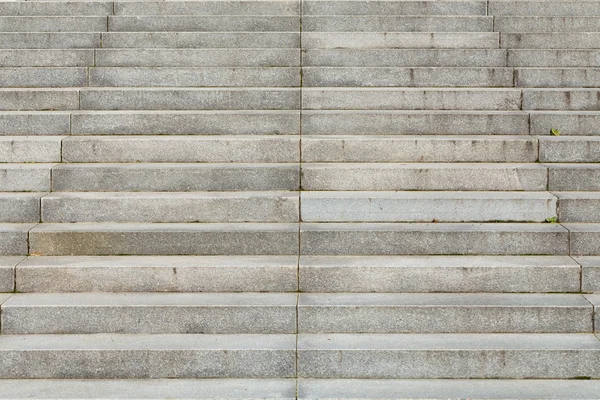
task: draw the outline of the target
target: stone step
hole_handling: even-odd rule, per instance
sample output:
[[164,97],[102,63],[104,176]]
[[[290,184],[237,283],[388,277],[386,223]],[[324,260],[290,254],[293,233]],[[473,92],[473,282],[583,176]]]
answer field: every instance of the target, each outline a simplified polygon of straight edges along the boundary
[[179,398],[191,399],[220,400],[226,399],[237,400],[242,393],[245,398],[255,400],[265,399],[296,400],[296,379],[158,379],[136,380],[111,380],[107,379],[93,380],[81,380],[77,379],[59,380],[37,379],[26,380],[16,379],[14,380],[0,380],[0,390],[7,398],[16,399],[40,398],[53,399],[75,398],[82,399],[154,399],[152,400]]
[[1,335],[0,340],[0,351],[3,367],[0,376],[5,379],[84,378],[90,379],[207,378],[285,378],[295,376],[296,350],[296,335],[196,335],[190,334],[156,335],[144,334],[124,335],[107,334],[100,335]]
[[63,142],[62,156],[65,161],[75,163],[131,163],[135,162],[154,163],[168,162],[173,163],[180,162],[197,163],[298,163],[300,159],[300,136],[284,135],[274,135],[230,136],[226,135],[198,136],[156,136],[113,136],[67,137]]
[[51,68],[37,67],[33,68],[23,67],[5,67],[0,69],[0,88],[34,88],[83,87],[88,86],[88,73],[86,68]]
[[[298,300],[298,332],[303,333],[594,333],[593,306],[581,295],[569,294],[388,294],[327,293],[323,294],[300,294]],[[44,313],[33,323],[38,314],[28,309],[24,317],[18,313],[27,306],[41,308],[42,299],[19,297],[28,295],[15,295],[3,304],[3,333],[31,333],[46,333],[45,329],[28,328],[46,321],[49,330],[62,319],[70,316],[61,314],[58,322],[48,320]],[[54,306],[55,302],[48,298],[48,306]],[[13,329],[11,325],[17,325],[22,329]],[[12,308],[16,304],[23,308]]]
[[570,250],[572,255],[588,256],[592,255],[596,256],[600,255],[600,224],[596,223],[588,223],[579,224],[575,223],[567,223],[562,225],[570,232]]
[[[91,49],[100,47],[102,42],[100,33],[82,32],[0,32],[0,49]],[[8,2],[0,2],[0,6],[4,4],[34,4],[34,2],[16,2],[12,3]],[[20,53],[14,53],[15,55]]]
[[[529,114],[521,112],[466,111],[400,111],[392,110],[362,111],[358,110],[346,111],[302,111],[302,134],[307,135],[446,135],[450,134],[455,135],[529,135]],[[551,133],[549,127],[547,134]]]
[[[318,398],[323,399],[348,399],[358,397],[362,399],[395,399],[444,400],[448,398],[481,399],[566,399],[570,398],[587,399],[595,399],[600,388],[600,382],[593,380],[577,380],[489,379],[466,380],[454,379],[426,379],[412,380],[392,379],[388,380],[368,379],[321,379],[315,380],[303,379],[298,381],[298,399],[305,400]],[[22,389],[26,394],[31,392],[27,389]],[[9,388],[19,393],[19,389]],[[35,388],[30,391],[35,393]]]
[[378,378],[411,379],[569,379],[586,377],[597,378],[600,374],[597,367],[600,360],[600,340],[591,334],[373,334],[300,334],[298,341],[298,376],[304,378],[355,378],[374,379]]
[[[228,48],[300,48],[300,32],[258,32],[108,32],[102,34],[102,48]],[[202,4],[211,2],[181,2],[169,2],[168,4]],[[247,2],[239,2],[242,4]]]
[[512,0],[508,1],[504,0],[490,0],[488,11],[490,15],[499,16],[559,16],[563,17],[574,16],[600,16],[600,4],[594,1],[585,1],[575,2],[556,0]]
[[113,1],[64,1],[6,1],[0,2],[0,15],[7,16],[100,16],[106,16],[112,14],[113,8]]
[[114,1],[114,14],[119,15],[129,15],[133,16],[152,15],[156,16],[173,15],[237,15],[260,16],[287,16],[300,14],[300,6],[297,1],[292,0],[246,1],[240,1],[232,0],[228,1],[212,0],[207,1],[144,1],[140,2],[134,1]]
[[15,223],[40,222],[40,198],[47,193],[25,192],[27,193],[0,193],[0,222],[5,223]]
[[[384,67],[507,67],[507,49],[501,49],[308,49],[304,51],[303,60],[303,66],[361,67],[365,66]],[[522,66],[518,62],[508,65]],[[509,50],[514,52],[519,50]]]
[[551,129],[558,129],[562,135],[585,135],[589,136],[598,135],[600,131],[600,113],[596,111],[579,111],[575,112],[571,111],[554,112],[550,111],[530,111],[531,125],[531,133],[538,135],[551,135]]
[[435,32],[333,32],[329,33],[321,32],[302,32],[302,47],[306,49],[317,48],[456,48],[495,48],[499,48],[499,34],[491,32],[453,32],[449,33]]
[[[547,168],[537,164],[488,164],[476,163],[470,164],[416,163],[408,164],[386,163],[354,163],[316,164],[302,164],[302,190],[333,191],[395,191],[410,190],[481,191],[547,191]],[[61,189],[56,184],[56,177],[53,183],[55,189]],[[554,189],[550,184],[550,190],[560,190]]]
[[90,86],[103,87],[230,87],[247,87],[251,86],[264,87],[277,87],[300,86],[301,76],[299,67],[241,67],[217,67],[175,68],[165,67],[161,68],[127,67],[106,67],[104,68],[90,68],[89,73]]
[[600,136],[596,137],[584,136],[568,136],[564,137],[558,136],[543,136],[539,138],[539,154],[540,162],[577,163],[589,163],[600,162]]
[[[50,294],[16,294],[2,304],[2,333],[14,335],[25,334],[87,334],[110,333],[145,334],[191,334],[195,333],[210,334],[271,334],[296,332],[296,313],[297,295],[293,293],[281,294],[271,293],[110,293],[54,293]],[[571,319],[584,318],[583,312],[572,303],[569,309],[563,302],[564,311],[571,311]],[[589,317],[591,327],[591,311]],[[565,317],[565,323],[570,319]]]
[[61,153],[61,143],[64,138],[64,136],[5,136],[0,136],[0,163],[43,163],[60,162],[62,158]]
[[[500,67],[478,68],[461,67],[457,68],[435,67],[431,68],[423,67],[414,68],[402,67],[398,68],[394,67],[303,67],[302,87],[349,87],[372,86],[429,87],[510,87],[514,86],[513,79],[513,69]],[[525,78],[520,82],[526,82]]]
[[[519,293],[580,292],[580,265],[569,256],[301,256],[299,282],[301,292],[325,292],[334,293],[347,292],[436,293],[445,292],[468,293],[491,293],[514,292]],[[21,277],[29,271],[26,266],[30,263],[36,262],[37,258],[30,259],[19,265],[16,272],[18,288],[24,280],[25,289],[45,291],[54,289],[61,290],[63,285],[68,285],[67,273],[56,276],[30,273]],[[585,278],[586,274],[584,269],[584,284],[588,287],[600,287],[600,259],[595,270],[589,268],[590,279]],[[28,286],[29,281],[39,277],[40,283],[35,287]],[[48,282],[49,288],[43,287],[42,281]],[[86,289],[91,289],[90,285],[82,287]]]
[[82,90],[80,94],[80,109],[85,110],[237,110],[280,109],[287,110],[301,108],[300,89],[282,88],[99,88]]
[[545,87],[550,88],[561,87],[565,88],[576,87],[596,87],[600,86],[600,68],[515,68],[515,86],[520,87]]
[[553,191],[600,191],[600,164],[582,164],[544,164],[548,169],[548,190]]
[[302,221],[309,222],[500,222],[543,222],[557,216],[557,198],[545,192],[301,192],[301,209]]
[[558,110],[581,111],[597,111],[600,107],[600,89],[584,89],[580,88],[564,89],[560,89],[529,89],[523,90],[523,102],[522,106],[524,110]]
[[[302,92],[302,109],[315,110],[329,109],[350,110],[485,110],[508,111],[521,109],[521,90],[512,89],[436,88],[421,88],[304,88]],[[530,103],[525,104],[532,106],[536,99],[532,99]],[[546,95],[549,97],[554,93],[550,92]]]
[[78,89],[36,89],[29,88],[23,89],[11,88],[9,89],[0,89],[0,110],[5,111],[23,111],[46,110],[75,110],[79,109],[79,93]]
[[[554,224],[494,223],[473,224],[469,223],[334,223],[303,223],[301,227],[301,255],[308,255],[565,255],[569,254],[569,231],[560,225]],[[597,253],[586,253],[582,251],[574,254],[584,255]],[[591,239],[592,234],[586,237]]]
[[30,111],[25,112],[19,111],[14,112],[10,111],[4,111],[0,113],[0,136],[11,136],[15,135],[24,136],[28,135],[37,136],[66,135],[70,134],[70,112]]
[[[600,32],[600,17],[596,16],[567,16],[562,15],[558,16],[494,16],[494,31],[499,32],[525,32],[529,33],[544,32]],[[549,7],[546,3],[542,8]]]
[[173,191],[177,192],[200,191],[252,191],[275,190],[299,190],[299,164],[265,164],[259,163],[237,164],[206,164],[190,163],[170,164],[132,163],[130,164],[62,164],[55,167],[52,172],[52,190],[60,192],[97,191],[101,192],[128,191]]
[[9,255],[24,255],[28,254],[28,232],[37,224],[15,223],[4,223],[0,225],[0,255],[4,256]]
[[600,48],[599,42],[600,38],[600,33],[596,32],[545,32],[541,33],[502,33],[500,41],[502,48],[506,48],[513,49],[517,48],[526,49],[584,49],[582,48],[596,49]]
[[[163,15],[137,16],[108,16],[108,31],[125,32],[184,32],[197,31],[210,32],[245,31],[263,32],[267,31],[276,32],[298,32],[300,28],[300,16],[277,16],[271,15],[267,16],[213,15]],[[104,27],[106,32],[106,24]]]
[[486,5],[484,1],[473,1],[469,0],[463,1],[393,1],[345,0],[306,0],[302,2],[302,13],[304,16],[309,15],[381,15],[385,16],[394,15],[480,15],[486,15]]
[[302,15],[302,32],[385,32],[389,31],[396,32],[493,32],[493,17],[489,16],[442,16],[436,15],[414,16],[382,15]]
[[90,49],[0,49],[0,67],[82,67],[93,66],[95,62],[94,57],[94,50]]
[[[573,259],[581,265],[581,270],[582,292],[586,293],[593,292],[600,292],[600,257],[588,256],[578,256]],[[596,314],[598,310],[596,306]]]
[[558,218],[560,222],[592,222],[596,223],[600,222],[600,192],[554,192],[553,194],[559,198],[559,216]]
[[[300,66],[300,49],[262,48],[251,49],[247,48],[229,49],[224,48],[202,49],[95,49],[95,66],[106,67],[225,67],[285,67]],[[2,62],[2,52],[0,52],[0,66]]]
[[0,17],[0,32],[103,32],[107,31],[107,17],[103,16],[3,16]]
[[584,67],[588,68],[593,67],[600,67],[600,50],[592,49],[508,49],[507,66],[512,67]]
[[[300,111],[277,110],[237,111],[159,111],[112,111],[78,112],[72,114],[72,134],[77,135],[278,135],[300,135]],[[0,133],[4,130],[0,122]]]
[[57,164],[43,163],[29,163],[25,164],[11,163],[0,164],[0,192],[13,192],[50,191],[51,187],[51,169]]
[[[292,192],[204,192],[182,193],[53,193],[45,197],[42,202],[42,222],[154,222],[159,223],[178,222],[299,222],[299,194]],[[36,221],[40,221],[38,212]]]
[[[18,292],[294,292],[298,290],[298,256],[231,256],[116,256],[38,257],[4,259],[0,258],[7,271],[5,275],[10,278],[11,285],[15,275]],[[566,287],[571,283],[572,279],[563,279],[560,287]],[[526,284],[535,284],[539,281],[522,281]],[[15,272],[15,264],[20,263]],[[7,278],[0,283],[9,282]]]
[[47,223],[39,225],[30,231],[29,236],[30,254],[35,255],[213,255],[293,255],[298,253],[298,224],[242,223],[191,223],[169,224],[135,223],[122,224],[116,223],[99,223],[55,224]]
[[25,257],[21,256],[0,256],[0,292],[10,292],[11,295],[15,288],[15,274],[16,266],[23,261],[24,261]]
[[372,135],[368,136],[350,135],[341,136],[327,135],[320,136],[314,135],[304,135],[302,139],[302,161],[307,162],[407,162],[414,163],[423,162],[427,163],[438,162],[484,162],[488,163],[501,162],[515,162],[519,163],[536,162],[538,158],[538,140],[530,136],[470,136],[430,136]]

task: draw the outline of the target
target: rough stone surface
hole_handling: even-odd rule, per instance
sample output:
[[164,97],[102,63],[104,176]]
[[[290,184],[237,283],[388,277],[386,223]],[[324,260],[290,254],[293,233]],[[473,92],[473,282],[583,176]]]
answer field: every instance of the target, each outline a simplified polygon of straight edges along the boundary
[[559,214],[558,218],[560,222],[600,222],[600,193],[596,192],[554,192],[553,194],[559,198]]
[[570,233],[570,247],[571,255],[600,255],[600,224],[590,223],[576,224],[568,223],[563,225]]
[[44,163],[59,162],[62,160],[61,151],[61,144],[64,137],[60,136],[31,137],[17,137],[0,136],[0,162],[5,163]]
[[600,293],[600,257],[590,256],[578,256],[573,259],[581,265],[582,285],[582,291],[585,293],[595,292]]
[[600,136],[596,137],[539,137],[539,154],[540,162],[573,163],[589,163],[600,162]]
[[0,221],[4,223],[13,223],[40,222],[40,198],[46,194],[34,192],[32,193],[0,193]]
[[600,190],[600,164],[544,164],[548,169],[548,189],[552,191],[596,191]]

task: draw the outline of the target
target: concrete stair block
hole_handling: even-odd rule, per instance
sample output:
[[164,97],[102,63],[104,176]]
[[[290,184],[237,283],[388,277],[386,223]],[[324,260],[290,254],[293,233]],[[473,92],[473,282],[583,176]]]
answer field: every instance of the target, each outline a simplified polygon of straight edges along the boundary
[[596,332],[600,332],[600,324],[598,307],[600,306],[600,295],[596,294],[597,295],[593,295],[587,294],[589,295],[585,295],[585,297],[594,307],[595,325],[594,327]]
[[600,255],[600,224],[596,223],[583,223],[579,224],[573,223],[567,223],[562,225],[570,232],[570,254],[577,256]]
[[39,225],[29,232],[30,254],[51,256],[58,255],[292,255],[298,253],[298,224],[289,224],[248,223],[240,224],[231,223],[169,224],[133,223],[126,224],[103,223],[52,224],[48,223]]
[[0,136],[0,162],[5,163],[31,163],[35,162],[39,163],[60,162],[62,158],[61,155],[61,143],[64,138],[63,136]]
[[[101,34],[89,32],[0,32],[0,49],[46,49],[50,50],[55,49],[93,49],[101,46]],[[22,4],[32,4],[35,2],[19,2]],[[71,53],[62,52],[64,56]],[[60,53],[56,59],[60,60]],[[2,2],[0,6],[8,3]],[[23,54],[15,52],[14,55]],[[51,54],[49,51],[45,54]]]
[[51,187],[51,168],[57,164],[42,163],[34,164],[20,164],[14,163],[12,164],[0,164],[0,191],[11,192],[50,191]]
[[531,133],[538,135],[551,135],[551,129],[559,129],[562,135],[598,135],[600,131],[600,113],[596,112],[587,111],[571,112],[548,112],[534,111],[530,113],[531,117]]
[[[210,334],[271,334],[296,332],[296,311],[297,295],[293,293],[284,294],[268,293],[199,293],[73,293],[69,294],[53,293],[49,294],[17,294],[2,304],[2,334],[87,334],[110,333],[145,334],[191,334],[195,333]],[[582,314],[576,309],[571,309],[573,316]]]
[[[300,256],[300,292],[323,292],[366,292],[417,293],[421,292],[486,293],[514,292],[519,293],[580,292],[580,265],[568,256]],[[600,283],[600,263],[597,279]]]
[[295,335],[150,335],[146,334],[124,335],[107,334],[103,335],[4,335],[0,338],[0,351],[2,363],[2,377],[6,379],[129,379],[184,378],[188,379],[209,378],[286,378],[295,376]]
[[541,87],[546,88],[563,87],[567,88],[576,87],[596,87],[600,86],[600,69],[596,68],[515,68],[515,86],[520,87]]
[[484,1],[454,1],[450,2],[442,1],[340,1],[307,0],[302,2],[302,11],[303,15],[413,15],[487,15]]
[[[546,190],[547,180],[547,169],[543,166],[536,164],[469,164],[461,163],[454,164],[434,163],[430,164],[422,163],[405,164],[385,163],[360,163],[304,164],[302,170],[302,190],[333,191],[392,191],[413,190],[482,191],[541,191]],[[554,190],[551,184],[549,190]]]
[[103,16],[78,16],[74,17],[70,16],[0,16],[0,31],[5,32],[102,32],[107,30],[107,18]]
[[493,28],[493,18],[489,16],[412,16],[378,15],[304,15],[302,19],[302,30],[308,32],[385,32],[389,31],[398,32],[491,32]]
[[600,165],[596,164],[545,164],[548,168],[548,189],[551,191],[600,191]]
[[489,2],[488,11],[490,15],[501,16],[596,16],[600,16],[600,5],[593,1],[585,1],[572,3],[567,1],[547,1],[543,0],[531,1],[507,1],[501,0],[499,1],[493,0]]
[[[593,308],[583,296],[574,294],[418,294],[384,294],[328,293],[324,294],[300,294],[298,301],[298,332],[303,333],[593,333]],[[3,304],[3,331],[12,332],[10,323],[4,321],[14,321],[19,310],[11,309],[14,304],[21,304],[25,301],[21,296],[31,295],[16,295]],[[26,317],[20,317],[26,320],[25,325],[30,321]]]
[[0,255],[4,256],[7,255],[24,255],[28,254],[28,232],[37,224],[28,224],[24,223],[14,224],[5,224],[0,224]]
[[[592,16],[562,16],[494,16],[494,31],[499,32],[525,32],[529,33],[544,32],[600,32],[600,17]],[[548,4],[543,7],[551,7]]]
[[561,222],[600,222],[600,193],[596,192],[554,192],[553,194],[559,198],[559,213],[558,220]]
[[79,109],[79,93],[77,89],[17,89],[9,88],[11,89],[0,89],[0,110],[5,111],[22,111],[45,110],[70,110]]
[[600,67],[600,50],[594,49],[509,49],[508,53],[506,66],[513,67],[557,67],[561,68],[580,67],[590,68],[591,67]]
[[87,86],[88,82],[87,71],[85,68],[36,68],[17,67],[13,68],[0,68],[0,87],[5,88],[29,88],[72,87],[78,87]]
[[42,202],[42,221],[47,222],[56,222],[60,223],[71,222],[194,222],[299,222],[299,194],[291,192],[224,192],[162,193],[54,193],[46,196]]
[[586,293],[595,292],[597,293],[600,292],[600,257],[596,256],[580,256],[572,258],[581,265],[581,270],[582,292]]
[[40,222],[40,218],[41,214],[40,209],[40,200],[46,193],[34,193],[0,193],[0,221],[4,223],[35,223]]
[[5,1],[0,4],[0,15],[7,16],[105,16],[112,14],[113,6],[112,1],[63,1],[58,1]]
[[33,135],[37,136],[56,135],[66,135],[70,134],[70,113],[66,112],[9,112],[0,112],[0,136],[13,135]]
[[61,164],[54,168],[52,174],[52,190],[60,192],[85,191],[177,191],[181,192],[192,191],[249,191],[276,190],[299,190],[299,164],[235,164],[231,163],[225,164],[166,164],[132,163],[130,164]]
[[94,65],[94,50],[90,49],[0,49],[0,67],[85,67]]
[[579,110],[584,111],[597,111],[600,107],[600,90],[596,89],[527,89],[523,91],[523,104],[522,106],[524,110],[566,110],[575,111]]
[[302,255],[569,255],[569,231],[563,227],[556,224],[488,223],[473,224],[465,223],[444,224],[440,223],[338,223],[303,223],[301,227],[301,244],[300,251]]
[[600,136],[596,137],[584,136],[581,137],[573,136],[560,137],[548,136],[539,138],[540,162],[577,163],[586,163],[600,162]]
[[129,15],[133,16],[146,15],[153,15],[157,16],[164,15],[242,15],[259,16],[264,15],[271,16],[278,15],[283,16],[296,15],[300,15],[300,6],[299,2],[294,0],[272,1],[209,1],[200,2],[196,1],[146,1],[142,2],[128,1],[116,1],[114,4],[114,10],[116,15]]
[[561,379],[598,376],[598,364],[600,356],[600,343],[594,335],[590,334],[430,334],[300,334],[298,341],[298,375],[303,378],[416,379],[520,379],[528,378]]
[[16,266],[24,260],[24,257],[14,256],[0,256],[0,292],[13,292],[15,288],[15,272]]
[[206,16],[202,15],[134,16],[108,16],[108,31],[125,32],[179,32],[202,31],[206,32],[249,31],[263,32],[267,31],[296,32],[300,30],[300,16],[266,16],[214,15]]
[[581,49],[586,48],[595,49],[599,48],[597,44],[600,39],[600,33],[596,32],[554,32],[532,33],[508,33],[501,33],[501,47],[511,49],[519,48],[524,49],[570,49],[568,48]]

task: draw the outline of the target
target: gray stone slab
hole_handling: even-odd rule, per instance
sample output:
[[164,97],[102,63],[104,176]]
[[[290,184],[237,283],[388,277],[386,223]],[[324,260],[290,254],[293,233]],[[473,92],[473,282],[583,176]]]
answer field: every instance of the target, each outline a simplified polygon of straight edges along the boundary
[[555,380],[511,379],[501,380],[497,379],[489,380],[480,379],[462,380],[457,379],[445,380],[437,379],[403,380],[346,379],[342,380],[333,379],[323,380],[317,380],[303,379],[298,382],[298,399],[330,399],[358,397],[365,399],[441,399],[454,398],[487,399],[567,399],[575,398],[582,399],[597,399],[600,388],[600,382],[591,380]]
[[588,256],[580,256],[573,259],[581,265],[581,270],[582,292],[587,293],[593,292],[600,293],[600,257]]
[[600,165],[596,164],[545,164],[548,168],[548,188],[552,191],[596,191],[600,190]]
[[84,110],[242,110],[273,109],[281,110],[300,109],[300,90],[289,88],[182,88],[175,89],[165,88],[103,88],[101,89],[82,89],[81,93],[80,108]]
[[556,87],[596,87],[600,86],[600,69],[596,68],[517,68],[515,71],[515,85],[518,87],[545,87],[549,88]]
[[107,30],[107,18],[102,16],[79,16],[75,17],[65,16],[2,16],[0,19],[0,31],[5,32],[102,32]]
[[554,192],[553,194],[559,198],[559,222],[600,222],[600,193],[596,192]]
[[101,224],[81,223],[79,224],[41,224],[29,232],[30,253],[34,255],[206,255],[292,255],[298,253],[298,224],[289,224],[245,223],[241,224],[203,224],[167,224],[135,223],[125,224],[107,223]]
[[513,87],[513,68],[471,68],[465,67],[455,68],[433,67],[435,68],[381,67],[303,67],[303,87],[329,87],[348,86],[353,87],[384,86],[418,87]]
[[306,222],[497,222],[544,222],[548,219],[557,216],[557,199],[551,194],[544,192],[302,192],[301,197],[301,210],[302,220]]
[[600,90],[596,89],[527,89],[523,91],[523,101],[522,108],[525,110],[570,110],[597,111],[600,107]]
[[600,224],[588,223],[582,223],[578,224],[568,223],[562,225],[569,230],[570,240],[570,247],[571,255],[579,256],[594,255],[600,255]]
[[28,68],[23,67],[7,68],[0,68],[0,87],[5,88],[27,88],[62,87],[74,87],[87,86],[87,70],[84,68]]
[[62,136],[40,136],[42,137],[30,136],[25,137],[19,136],[0,136],[0,162],[5,163],[14,163],[37,162],[45,163],[52,162],[60,162],[62,158],[61,155],[61,143],[64,137]]
[[1,378],[16,379],[42,379],[46,378],[77,379],[131,379],[184,378],[188,379],[207,378],[284,378],[295,376],[295,335],[150,335],[136,334],[132,335],[6,335],[0,336]]
[[[336,294],[300,294],[298,301],[298,332],[303,333],[593,333],[593,308],[583,296],[574,294],[431,294]],[[21,295],[15,295],[3,305],[4,321],[16,316],[16,311],[10,309],[11,305],[19,302]],[[11,332],[11,326],[2,325],[7,332]]]
[[0,135],[34,135],[38,136],[45,135],[65,135],[70,133],[70,113],[66,112],[2,112],[0,115]]
[[[300,261],[300,291],[308,292],[467,292],[489,293],[506,292],[580,292],[580,266],[569,256],[399,256],[301,256]],[[598,268],[598,282],[600,282],[600,262]]]
[[0,15],[7,16],[106,16],[112,13],[113,5],[111,1],[17,1],[5,1],[0,4]]
[[334,0],[330,1],[318,0],[307,0],[302,2],[303,15],[487,15],[484,1],[369,1],[342,1]]
[[304,88],[302,94],[302,108],[310,110],[446,110],[487,110],[508,111],[521,109],[521,90],[510,89],[431,88]]
[[584,297],[594,306],[595,314],[595,327],[594,327],[596,332],[600,332],[600,317],[599,313],[600,301],[600,294],[592,295],[589,294]]
[[0,193],[0,221],[4,223],[11,223],[40,222],[40,198],[46,193]]
[[562,135],[598,135],[600,132],[600,113],[596,112],[531,112],[531,133],[539,135],[551,135],[551,129],[559,129]]
[[303,62],[304,66],[328,66],[349,67],[353,66],[396,67],[507,67],[506,49],[309,49],[304,51]]
[[[102,48],[109,48],[300,48],[300,32],[294,32],[108,32],[102,34]],[[185,2],[166,2],[161,4],[180,4]],[[192,4],[205,4],[210,2],[193,2]]]
[[151,162],[149,163],[176,162],[256,163],[296,163],[300,162],[299,136],[287,135],[274,135],[230,136],[226,135],[198,136],[173,136],[129,136],[107,137],[102,136],[82,137],[68,137],[63,142],[63,157],[66,162],[103,163]]
[[303,223],[301,227],[301,255],[308,255],[523,255],[569,255],[569,232],[561,226],[554,224],[484,223],[479,224],[457,223],[448,224],[436,223],[411,224],[407,223],[330,223],[326,224],[312,223]]
[[499,33],[488,32],[391,32],[302,32],[302,48],[309,48],[456,48],[499,48]]
[[54,193],[45,197],[42,203],[42,221],[47,222],[174,222],[299,222],[299,194],[292,192],[222,192],[158,193]]
[[[558,16],[495,16],[494,21],[494,31],[499,32],[571,32],[600,32],[600,17],[590,16],[567,16],[562,15]],[[547,5],[544,7],[552,7]]]
[[[261,49],[215,49],[95,49],[95,66],[114,67],[221,67],[225,66],[232,67],[291,67],[300,65],[300,49],[277,48]],[[0,62],[2,62],[2,55],[0,51]]]
[[154,32],[175,31],[179,32],[202,31],[206,32],[251,31],[263,32],[270,31],[292,32],[300,30],[300,16],[256,16],[249,16],[229,15],[225,16],[213,15],[208,16],[202,15],[183,15],[137,16],[108,16],[108,31],[133,32]]
[[600,33],[596,32],[577,32],[573,33],[565,32],[546,32],[542,33],[501,33],[501,47],[512,49],[518,48],[527,49],[565,49],[574,48],[579,49],[588,48],[593,49],[597,48],[597,44],[600,39]]
[[166,111],[84,112],[72,113],[72,133],[79,135],[268,135],[275,134],[294,135],[300,133],[300,111],[261,110],[259,111]]
[[561,67],[565,68],[570,67],[600,67],[600,50],[594,49],[508,49],[507,66],[512,67]]
[[351,111],[302,111],[302,133],[306,135],[446,135],[450,134],[455,135],[525,135],[529,133],[529,117],[527,113],[511,112],[419,111],[366,111],[355,110]]
[[600,4],[594,1],[579,1],[575,2],[553,1],[544,0],[538,1],[509,1],[503,0],[495,1],[489,1],[489,15],[502,16],[559,16],[563,17],[570,16],[600,16]]
[[73,110],[79,109],[79,93],[77,89],[21,89],[11,88],[9,89],[0,89],[0,110],[5,111],[23,111],[46,110]]
[[29,398],[46,399],[68,398],[91,399],[165,399],[176,398],[221,400],[222,399],[241,399],[258,400],[267,398],[281,400],[296,400],[296,379],[193,379],[103,380],[78,380],[74,379],[60,380],[37,379],[24,381],[19,379],[13,380],[0,380],[0,398],[11,399]]
[[0,67],[85,67],[94,65],[94,50],[90,49],[2,49],[0,52]]
[[[104,256],[98,257],[78,256],[76,257],[29,257],[19,265],[16,271],[17,288],[18,292],[296,292],[298,287],[297,273],[298,263],[298,256]],[[11,268],[11,280],[13,275]]]
[[409,164],[381,163],[361,164],[357,163],[321,164],[303,164],[302,173],[302,190],[353,190],[376,191],[411,190],[490,191],[541,191],[546,190],[547,180],[547,168],[537,164],[485,164],[479,163],[467,164],[417,163]]
[[165,164],[133,163],[131,164],[62,164],[52,170],[52,191],[208,191],[273,190],[299,190],[299,164],[240,164],[236,163],[222,164]]
[[46,191],[50,191],[51,183],[51,169],[55,164],[50,164],[40,163],[38,164],[2,164],[0,168],[0,191],[11,192]]
[[383,334],[332,334],[324,335],[300,334],[298,342],[298,376],[305,378],[354,378],[435,379],[521,379],[528,378],[563,379],[581,377],[595,377],[599,376],[600,342],[594,335],[544,334]]
[[254,86],[259,87],[273,87],[300,86],[300,68],[294,67],[247,68],[225,67],[183,68],[131,68],[109,67],[105,68],[90,68],[90,86],[107,87],[121,86],[130,87],[198,87],[217,86],[240,87]]
[[361,136],[335,136],[331,135],[315,136],[305,135],[302,139],[302,158],[304,162],[535,162],[538,158],[538,141],[530,136],[469,136],[385,136],[381,135]]
[[[174,333],[191,334],[195,333],[210,334],[271,334],[296,332],[296,309],[297,295],[293,293],[284,294],[232,293],[128,293],[54,293],[50,294],[16,294],[2,304],[2,334],[87,334],[108,333],[169,334]],[[571,309],[573,316],[580,315],[579,310]]]
[[575,136],[568,137],[543,136],[539,138],[540,162],[560,162],[564,163],[585,162],[591,163],[596,162],[600,162],[600,137],[579,137]]
[[24,260],[24,257],[12,256],[2,256],[0,259],[0,292],[13,292],[15,288],[15,270],[16,266]]
[[168,2],[158,1],[143,1],[139,2],[131,1],[116,1],[114,5],[114,10],[116,15],[131,15],[135,16],[142,15],[249,15],[253,16],[266,15],[300,15],[300,6],[299,1],[295,0],[273,1],[234,1],[172,1]]
[[0,255],[24,255],[28,254],[28,233],[36,224],[26,224],[22,223],[20,224],[0,224]]
[[385,32],[389,31],[402,32],[491,32],[493,28],[493,17],[489,16],[408,16],[386,15],[322,15],[318,16],[310,15],[303,15],[302,22],[302,30],[306,32]]
[[[63,32],[0,32],[0,49],[92,49],[101,46],[101,38],[100,33],[91,33],[79,32],[75,33]],[[21,2],[21,4],[31,4],[34,2]],[[52,5],[58,3],[48,3]],[[8,3],[4,2],[0,5]]]

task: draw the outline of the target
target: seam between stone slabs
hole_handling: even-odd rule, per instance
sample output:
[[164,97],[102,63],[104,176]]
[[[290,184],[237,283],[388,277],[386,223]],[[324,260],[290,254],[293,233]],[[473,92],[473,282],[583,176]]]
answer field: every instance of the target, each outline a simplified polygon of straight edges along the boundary
[[27,256],[31,255],[30,236],[30,234],[31,230],[32,230],[40,225],[40,223],[37,223],[27,231],[26,239],[27,251]]
[[582,275],[583,269],[583,265],[572,256],[570,254],[568,257],[572,259],[579,267],[579,292],[583,294],[583,284],[582,286],[583,280],[583,273]]
[[21,260],[14,266],[13,273],[13,293],[16,293],[17,279],[17,267],[19,266],[29,258],[29,256],[23,256],[22,260]]
[[[568,254],[571,258],[572,257],[571,244],[571,232],[568,228],[564,226],[564,223],[559,223],[560,226],[568,232],[567,239],[568,237]],[[580,291],[581,289],[581,278],[580,280]]]
[[596,323],[595,325],[595,320],[596,306],[587,298],[585,294],[581,294],[581,295],[592,307],[592,331],[593,333],[597,333],[595,329]]

